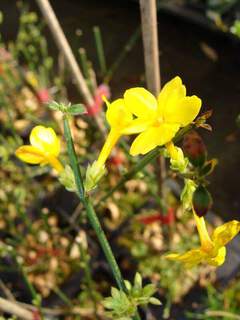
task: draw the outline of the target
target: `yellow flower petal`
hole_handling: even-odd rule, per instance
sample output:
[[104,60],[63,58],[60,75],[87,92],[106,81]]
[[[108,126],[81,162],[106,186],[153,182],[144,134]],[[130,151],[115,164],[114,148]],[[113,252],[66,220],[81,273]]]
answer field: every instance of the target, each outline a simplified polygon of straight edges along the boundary
[[141,118],[137,118],[133,120],[121,131],[123,135],[124,134],[134,134],[139,133],[145,130],[149,127],[150,123],[151,122],[146,121],[146,119]]
[[199,217],[193,210],[194,218],[196,222],[196,224],[200,239],[202,249],[206,252],[212,252],[212,251],[214,247],[213,241],[211,239],[208,232],[204,217]]
[[127,110],[123,99],[118,99],[109,105],[106,113],[106,117],[108,122],[112,128],[119,128],[119,130],[120,130],[125,127],[132,119],[133,118],[131,112]]
[[191,268],[204,261],[206,254],[200,249],[192,249],[194,250],[190,250],[185,253],[181,254],[177,254],[173,253],[172,254],[168,254],[165,258],[178,261],[183,262],[187,268]]
[[132,88],[125,91],[124,96],[124,100],[126,104],[127,109],[131,111],[135,116],[142,118],[148,119],[152,117],[156,114],[157,108],[157,101],[155,97],[148,91],[146,89],[139,87],[135,87],[137,88]]
[[213,266],[217,267],[223,264],[225,260],[226,254],[226,247],[222,246],[224,247],[219,248],[217,252],[217,255],[214,257],[209,257],[206,259],[207,263]]
[[[61,163],[57,158],[53,156],[49,156],[48,159],[48,163],[59,173],[63,171],[64,169],[64,168]],[[45,164],[47,164],[46,162]]]
[[162,124],[156,127],[151,127],[145,131],[139,134],[133,142],[130,149],[130,154],[134,156],[140,154],[146,154],[157,146],[160,146],[165,144],[171,140],[179,129],[179,125],[174,125]]
[[240,222],[235,220],[228,222],[216,228],[213,233],[212,238],[213,241],[215,246],[219,247],[223,247],[224,246],[236,236],[240,231]]
[[102,148],[98,158],[97,163],[100,168],[104,166],[106,161],[112,150],[115,145],[120,137],[120,135],[119,131],[113,128],[112,128],[109,133]]
[[167,104],[163,111],[163,115],[164,121],[168,122],[169,123],[178,123],[182,126],[185,126],[189,124],[195,119],[199,112],[202,104],[201,99],[196,96],[192,96],[190,97],[186,97],[180,100],[171,99]]
[[41,151],[52,155],[56,157],[59,155],[60,151],[60,141],[55,132],[52,128],[48,128],[39,125],[39,126],[34,127],[30,135],[30,141],[31,145],[37,148]]
[[32,164],[39,164],[44,162],[45,160],[44,152],[43,154],[38,148],[31,146],[25,145],[18,148],[15,153],[18,158],[23,161]]
[[167,106],[175,103],[186,96],[186,89],[182,82],[181,77],[177,76],[167,83],[165,84],[160,93],[158,97],[158,110],[162,116],[164,110],[168,107]]

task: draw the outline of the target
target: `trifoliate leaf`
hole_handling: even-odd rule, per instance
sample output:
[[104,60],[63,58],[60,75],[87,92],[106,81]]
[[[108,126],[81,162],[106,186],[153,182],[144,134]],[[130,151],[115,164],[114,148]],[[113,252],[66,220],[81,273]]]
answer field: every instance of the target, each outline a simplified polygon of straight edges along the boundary
[[68,113],[71,115],[78,115],[82,114],[86,112],[86,109],[84,105],[82,104],[73,104],[75,105],[71,105],[68,109]]

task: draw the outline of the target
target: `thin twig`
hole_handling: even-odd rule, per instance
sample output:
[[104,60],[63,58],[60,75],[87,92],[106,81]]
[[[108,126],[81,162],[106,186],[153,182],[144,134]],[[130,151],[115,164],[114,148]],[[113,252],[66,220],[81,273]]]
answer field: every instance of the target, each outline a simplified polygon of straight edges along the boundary
[[225,317],[229,319],[231,319],[240,320],[240,316],[229,312],[223,311],[212,311],[208,310],[210,311],[206,311],[206,315],[208,316],[217,317]]
[[[141,20],[144,51],[145,70],[147,87],[156,97],[159,94],[161,86],[160,75],[159,50],[158,45],[157,13],[156,0],[151,0],[147,1],[143,0],[140,0]],[[162,189],[163,182],[166,177],[166,169],[165,160],[162,156],[158,156],[156,164],[156,173],[158,177],[159,195],[163,196]]]
[[140,0],[141,18],[142,26],[142,30],[144,50],[144,57],[145,65],[146,81],[148,89],[152,92],[155,96],[159,94],[160,88],[160,72],[159,57],[158,42],[157,19],[157,13],[156,0],[151,0],[147,1],[143,0]]
[[[9,314],[14,315],[15,315],[21,319],[28,320],[34,320],[35,318],[33,312],[30,311],[24,308],[16,303],[0,297],[0,310]],[[36,309],[35,309],[36,311],[38,310]]]
[[63,52],[65,58],[77,82],[79,90],[80,90],[87,105],[92,105],[93,101],[92,97],[89,91],[84,78],[77,63],[69,44],[63,31],[53,10],[48,0],[36,0],[43,15],[46,20],[48,25],[57,44],[60,52]]
[[15,297],[14,296],[9,289],[1,279],[0,280],[0,287],[3,292],[8,300],[12,301],[12,302],[16,301]]
[[[58,47],[60,52],[62,52],[68,64],[74,78],[75,78],[78,90],[80,91],[86,104],[87,109],[89,109],[93,106],[94,102],[93,98],[89,90],[75,57],[63,31],[55,14],[48,0],[36,0],[37,3],[50,29]],[[98,126],[102,133],[105,133],[105,127],[104,127],[100,117],[95,117],[96,122]]]

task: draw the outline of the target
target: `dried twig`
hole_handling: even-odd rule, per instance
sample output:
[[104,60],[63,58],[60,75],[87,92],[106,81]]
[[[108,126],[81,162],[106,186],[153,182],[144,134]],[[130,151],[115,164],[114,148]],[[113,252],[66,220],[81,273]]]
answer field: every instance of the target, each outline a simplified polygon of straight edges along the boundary
[[208,316],[215,317],[222,317],[230,319],[240,320],[240,316],[229,312],[223,311],[212,311],[208,310],[210,311],[206,311],[206,315]]
[[[156,96],[159,94],[161,86],[160,75],[159,51],[158,44],[157,14],[156,0],[150,0],[146,1],[144,0],[140,0],[141,17],[142,29],[144,53],[146,81],[148,89]],[[158,177],[159,191],[160,196],[162,196],[162,186],[163,182],[166,177],[165,159],[161,156],[157,159],[156,172]]]
[[160,90],[160,74],[159,55],[158,42],[157,19],[157,13],[156,0],[151,0],[147,1],[143,0],[140,0],[142,30],[144,50],[145,69],[147,86],[150,91],[156,96]]
[[35,318],[33,312],[30,311],[14,302],[8,300],[1,297],[0,298],[0,310],[9,314],[14,315],[15,315],[21,319],[28,320],[34,320]]
[[[93,98],[89,90],[85,80],[80,69],[69,44],[64,33],[54,12],[48,0],[36,0],[37,3],[50,29],[58,47],[60,52],[62,52],[66,61],[68,64],[73,76],[74,76],[78,89],[82,95],[86,104],[87,108],[91,108],[93,106],[94,102]],[[100,117],[95,117],[96,122],[98,126],[102,133],[105,133],[105,129],[102,122]]]

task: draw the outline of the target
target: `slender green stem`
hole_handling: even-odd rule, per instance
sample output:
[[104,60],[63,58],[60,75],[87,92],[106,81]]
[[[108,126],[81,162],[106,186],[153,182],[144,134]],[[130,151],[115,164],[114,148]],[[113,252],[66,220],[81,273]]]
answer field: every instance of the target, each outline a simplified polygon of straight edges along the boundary
[[157,148],[150,152],[137,163],[129,172],[125,174],[122,178],[106,195],[101,198],[97,205],[97,206],[102,202],[103,202],[111,196],[114,192],[122,187],[127,181],[131,179],[140,171],[149,163],[159,155],[159,148]]
[[33,300],[37,298],[37,293],[35,289],[31,283],[28,278],[28,276],[24,268],[21,264],[18,264],[19,267],[22,273],[24,281],[28,288]]
[[53,290],[55,293],[67,306],[72,308],[73,306],[73,304],[66,294],[57,286],[56,285],[53,289]]
[[111,80],[114,73],[118,68],[126,56],[132,49],[136,42],[139,38],[141,34],[141,29],[142,28],[138,27],[131,36],[128,40],[123,49],[108,70],[104,78],[104,83],[109,83],[110,79]]
[[95,41],[97,53],[98,58],[101,72],[102,75],[105,75],[107,69],[106,64],[105,55],[104,51],[103,42],[102,40],[100,28],[97,26],[96,25],[93,29]]
[[79,50],[79,54],[80,58],[83,71],[84,77],[87,79],[89,79],[89,74],[88,65],[86,51],[84,48],[80,48]]
[[[64,133],[67,144],[68,153],[72,170],[73,170],[78,195],[86,210],[87,216],[91,224],[94,229],[97,236],[100,244],[105,255],[114,277],[120,290],[127,292],[127,290],[118,265],[112,251],[108,241],[103,230],[89,198],[85,193],[83,181],[80,169],[78,163],[78,161],[74,146],[68,121],[67,116],[64,116]],[[134,319],[140,319],[138,315]]]
[[94,315],[96,319],[97,320],[99,319],[97,312],[97,303],[96,298],[93,291],[94,291],[94,287],[93,280],[90,268],[89,259],[86,250],[81,243],[79,243],[79,247],[81,256],[81,258],[83,261],[83,267],[86,280],[86,284],[89,296],[93,303],[94,309]]
[[84,48],[80,48],[79,51],[80,58],[83,71],[84,76],[87,82],[88,87],[92,94],[94,94],[92,82],[91,84],[91,81],[89,66],[89,62],[87,58],[86,50]]
[[[114,187],[100,199],[96,206],[103,202],[111,196],[116,191],[122,187],[127,181],[131,179],[148,164],[154,159],[159,156],[159,154],[160,150],[164,147],[157,147],[142,158],[129,172],[125,174],[116,186]],[[183,136],[193,128],[193,125],[189,125],[183,128],[182,128],[173,140],[174,142],[175,143],[182,139]]]

